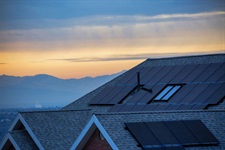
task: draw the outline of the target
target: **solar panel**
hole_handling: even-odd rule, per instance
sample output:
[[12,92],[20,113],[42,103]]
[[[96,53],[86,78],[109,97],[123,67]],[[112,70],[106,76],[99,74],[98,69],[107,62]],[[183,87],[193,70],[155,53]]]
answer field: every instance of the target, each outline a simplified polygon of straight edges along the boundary
[[92,99],[89,103],[90,104],[98,104],[99,102],[100,101],[110,92],[115,88],[117,87],[114,86],[108,86],[106,87]]
[[225,89],[224,91],[225,87],[225,83],[223,83],[218,90],[215,91],[206,101],[207,104],[216,104],[225,97]]
[[184,121],[184,123],[189,129],[192,133],[197,139],[200,143],[201,144],[219,144],[219,142],[214,136],[202,122],[201,120],[191,120],[189,121]]
[[133,111],[142,111],[142,110],[146,104],[139,105],[138,104],[134,105],[134,107],[130,110]]
[[168,83],[173,79],[174,79],[179,72],[181,72],[184,67],[184,65],[178,65],[180,66],[176,66],[173,68],[172,69],[165,77],[160,80],[161,83]]
[[177,74],[170,82],[171,83],[182,83],[182,80],[190,74],[197,66],[198,65],[185,65],[187,66],[183,66],[185,67],[178,73]]
[[107,94],[107,96],[102,99],[102,100],[97,103],[100,104],[116,104],[114,103],[110,103],[111,99],[117,95],[119,93],[126,87],[124,86],[115,86],[115,88]]
[[140,70],[140,74],[141,84],[145,83],[145,80],[143,80],[147,77],[148,78],[149,73],[152,71],[153,67],[144,67]]
[[150,99],[151,101],[153,97],[161,90],[162,90],[162,88],[166,85],[164,84],[159,84],[157,85],[156,85],[152,87],[152,85],[149,85],[145,86],[145,88],[150,89],[152,89],[152,93],[147,94],[138,101],[138,103],[146,103],[150,102]]
[[120,110],[123,106],[122,104],[117,104],[111,107],[110,108],[108,111],[109,112],[116,112]]
[[124,98],[134,89],[136,85],[132,85],[128,86],[125,86],[122,90],[120,89],[119,88],[117,93],[113,95],[113,93],[111,97],[107,96],[109,100],[108,103],[112,104],[116,104],[120,102]]
[[151,103],[147,105],[145,105],[145,107],[141,110],[144,111],[153,111],[155,108],[155,106],[156,108],[158,104]]
[[187,83],[188,82],[192,82],[199,76],[201,76],[201,73],[210,65],[206,64],[199,64],[201,65],[197,65],[193,71],[189,72],[188,76],[185,76],[187,77],[183,79],[182,82]]
[[156,146],[160,147],[161,145],[157,139],[149,129],[146,125],[146,124],[142,122],[137,122],[139,123],[125,123],[125,124],[128,128],[128,129],[132,134],[136,140],[140,143],[142,147],[147,147],[149,145],[154,146]]
[[193,134],[190,131],[185,125],[182,121],[165,121],[164,123],[169,129],[173,134],[179,141],[182,145],[193,145],[200,144]]
[[199,146],[207,144],[219,144],[219,142],[203,123],[199,120],[184,120],[182,121],[172,121],[150,122],[143,122],[125,123],[125,124],[130,132],[139,143],[143,149],[150,149],[154,150],[163,148],[163,150],[181,150],[185,148],[182,146],[190,146],[197,145]]
[[132,84],[135,84],[136,82],[137,81],[132,79],[135,77],[136,77],[136,73],[140,71],[142,68],[143,67],[137,67],[133,68],[125,73],[125,74],[118,82],[119,84],[124,85],[128,83],[130,81],[131,82],[132,80]]
[[181,106],[177,109],[180,110],[191,110],[191,108],[195,105],[191,104],[181,104]]
[[194,85],[192,91],[191,89],[188,95],[184,97],[183,96],[182,102],[189,104],[191,104],[194,100],[195,102],[198,100],[195,101],[196,97],[197,97],[210,85],[208,84],[197,84],[195,87]]
[[225,63],[224,63],[220,66],[221,67],[217,69],[207,80],[209,82],[214,82],[219,81],[224,75],[225,77]]
[[170,105],[166,104],[158,104],[154,109],[154,111],[159,111],[166,110],[166,108]]
[[222,65],[220,64],[211,64],[207,65],[207,68],[203,71],[201,73],[194,81],[195,82],[203,82],[207,80],[213,73],[214,75],[214,72]]
[[196,84],[186,84],[188,85],[184,85],[179,91],[180,92],[178,92],[174,95],[172,95],[174,96],[170,98],[169,102],[171,103],[175,103],[177,104],[182,103],[183,100],[181,99],[183,99],[187,96],[188,97],[190,92],[198,85]]
[[193,104],[193,107],[191,107],[191,110],[201,110],[203,109],[208,105],[204,104]]
[[213,83],[215,84],[209,84],[209,85],[198,97],[197,96],[193,102],[194,103],[198,103],[202,104],[205,103],[208,98],[220,88],[222,84],[220,83],[221,84],[217,83]]
[[169,106],[165,109],[168,110],[178,110],[179,108],[180,106],[181,108],[181,104],[169,104]]
[[150,80],[163,68],[160,66],[156,66],[158,67],[152,67],[150,71],[149,69],[149,72],[142,78],[141,79],[142,82],[146,84],[150,83],[149,82],[149,80]]
[[150,79],[147,83],[154,84],[158,83],[158,81],[159,83],[161,79],[165,76],[171,71],[173,67],[171,66],[166,66],[162,68],[158,73],[153,76],[154,77]]
[[151,94],[149,93],[148,92],[143,90],[140,90],[132,96],[129,100],[128,102],[131,103],[136,103],[141,99],[147,94]]
[[179,143],[172,133],[170,131],[164,124],[163,122],[147,122],[145,123],[147,126],[159,141],[162,145],[173,144],[179,144]]

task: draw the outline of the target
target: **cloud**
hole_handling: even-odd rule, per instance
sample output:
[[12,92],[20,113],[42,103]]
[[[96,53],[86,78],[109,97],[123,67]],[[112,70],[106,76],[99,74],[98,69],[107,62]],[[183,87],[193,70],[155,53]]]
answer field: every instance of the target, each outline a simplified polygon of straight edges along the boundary
[[58,28],[43,29],[15,30],[10,30],[0,31],[0,51],[12,51],[20,49],[30,51],[28,50],[49,51],[55,51],[64,49],[79,50],[84,50],[87,48],[93,48],[96,50],[109,47],[119,48],[124,47],[148,47],[150,44],[152,47],[177,45],[181,46],[189,43],[192,44],[207,44],[216,42],[220,43],[224,42],[221,37],[224,32],[224,20],[225,12],[204,12],[206,13],[188,14],[174,14],[150,16],[96,16],[65,20],[60,20],[60,22],[65,22],[70,25]]
[[8,63],[0,63],[0,65],[6,65]]
[[[144,60],[150,58],[167,57],[173,56],[188,55],[196,55],[209,54],[212,52],[207,51],[203,51],[201,52],[194,52],[196,53],[188,52],[190,53],[186,52],[168,53],[150,53],[132,54],[127,54],[117,55],[113,55],[102,57],[86,57],[68,58],[50,59],[46,60],[49,61],[60,61],[73,62],[71,63],[78,62],[97,62],[112,61],[116,61],[137,60]],[[218,51],[214,51],[213,53],[225,53],[225,50],[220,50]]]

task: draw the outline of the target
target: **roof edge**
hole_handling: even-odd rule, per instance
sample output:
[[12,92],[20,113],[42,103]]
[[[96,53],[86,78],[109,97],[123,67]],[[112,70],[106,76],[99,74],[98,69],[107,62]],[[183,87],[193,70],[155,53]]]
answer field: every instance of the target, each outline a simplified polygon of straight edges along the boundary
[[[93,126],[96,126],[96,129],[97,127],[105,138],[106,140],[113,150],[118,150],[118,148],[113,141],[104,128],[99,121],[95,115],[96,114],[93,114],[90,120],[80,134],[76,140],[72,145],[70,149],[71,150],[77,149],[77,148],[79,149],[81,145],[83,146],[81,142],[84,140],[85,140],[85,136],[87,135],[88,131],[90,131]],[[86,140],[85,142],[87,142]]]
[[224,55],[225,57],[225,49],[224,52],[219,53],[207,54],[200,54],[196,55],[195,53],[193,54],[184,55],[176,56],[167,56],[169,57],[164,56],[156,58],[147,58],[146,61],[157,60],[174,59],[178,59],[179,58],[180,59],[193,57],[192,58],[196,57],[194,58],[201,57],[208,57],[213,56],[211,57],[216,56],[220,56]]

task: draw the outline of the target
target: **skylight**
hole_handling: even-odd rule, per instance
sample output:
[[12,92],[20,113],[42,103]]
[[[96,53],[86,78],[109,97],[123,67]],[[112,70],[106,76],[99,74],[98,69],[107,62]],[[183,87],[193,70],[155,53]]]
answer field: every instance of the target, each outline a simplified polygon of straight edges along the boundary
[[154,99],[156,101],[161,100],[166,101],[170,99],[181,87],[181,85],[169,85],[165,87]]

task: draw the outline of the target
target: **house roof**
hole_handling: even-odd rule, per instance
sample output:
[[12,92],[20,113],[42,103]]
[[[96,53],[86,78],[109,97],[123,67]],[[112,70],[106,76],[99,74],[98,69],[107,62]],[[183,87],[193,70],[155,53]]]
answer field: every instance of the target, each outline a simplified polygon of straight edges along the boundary
[[27,112],[21,113],[21,115],[36,137],[44,149],[69,149],[72,144],[75,140],[91,116],[91,114],[89,110],[83,110],[79,111],[49,111],[31,112]]
[[[211,148],[215,147],[217,149],[222,149],[225,145],[224,141],[223,143],[224,132],[221,132],[221,127],[225,126],[225,122],[218,118],[225,118],[225,114],[223,109],[223,111],[200,111],[196,112],[192,111],[188,111],[164,112],[131,112],[110,113],[102,114],[95,114],[101,124],[112,139],[115,143],[119,150],[120,149],[136,149],[134,150],[142,149],[139,144],[138,142],[127,129],[125,123],[144,122],[170,121],[195,120],[201,120],[213,135],[218,138],[219,142],[221,142],[220,146],[215,146],[211,143]],[[217,127],[214,126],[216,125]]]
[[[25,132],[17,132],[11,128],[12,137],[17,141],[20,136],[28,139],[28,143],[30,143],[27,134],[28,133],[36,145],[40,149],[69,149],[73,146],[75,141],[80,138],[94,113],[105,132],[109,135],[108,140],[112,140],[111,145],[115,145],[120,149],[142,149],[137,141],[126,128],[125,123],[136,122],[162,121],[175,120],[201,120],[206,126],[218,139],[221,144],[215,147],[216,149],[225,148],[225,142],[223,141],[225,133],[220,131],[224,128],[225,109],[224,94],[225,82],[225,54],[218,54],[216,55],[208,55],[170,58],[148,59],[130,70],[77,100],[66,106],[62,110],[56,111],[21,112],[19,119],[25,127]],[[157,102],[156,98],[164,91],[163,97],[167,96],[169,97],[166,101],[161,99]],[[165,91],[170,85],[170,91],[175,90],[169,95]],[[136,72],[140,72],[139,76]]]
[[26,130],[20,130],[18,131],[13,131],[9,132],[9,133],[15,141],[19,148],[22,149],[37,150],[38,150],[38,148],[32,139],[29,134]]
[[[206,109],[211,106],[219,103],[223,100],[225,95],[223,91],[225,87],[225,54],[221,54],[217,55],[206,55],[198,56],[180,57],[156,59],[148,59],[142,63],[128,71],[122,75],[104,85],[78,100],[63,108],[65,109],[90,108],[98,112],[105,112],[109,111],[113,112],[120,111],[120,112],[127,111],[151,111],[174,110],[197,110]],[[153,99],[169,85],[176,86],[178,85],[182,87],[170,97],[168,101],[156,101]],[[138,86],[137,75],[138,71],[140,74],[140,90],[137,91]]]

